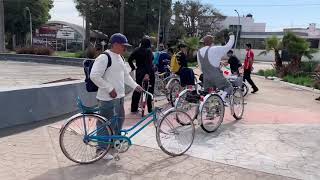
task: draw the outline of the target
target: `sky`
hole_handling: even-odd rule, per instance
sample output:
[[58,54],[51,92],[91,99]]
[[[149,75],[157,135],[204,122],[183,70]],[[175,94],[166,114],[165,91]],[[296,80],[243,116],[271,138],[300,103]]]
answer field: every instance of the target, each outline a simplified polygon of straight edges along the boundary
[[[320,28],[320,15],[319,11],[320,7],[320,0],[269,0],[267,1],[259,0],[199,0],[204,3],[211,5],[224,15],[229,16],[238,16],[233,9],[237,9],[240,15],[241,16],[250,13],[253,15],[255,22],[262,23],[266,23],[266,31],[282,31],[283,28],[293,27],[306,28],[311,23],[316,23],[318,28]],[[82,25],[83,21],[76,9],[73,0],[54,0],[54,8],[52,8],[50,12],[51,16],[51,20],[61,20],[69,22],[80,25]]]

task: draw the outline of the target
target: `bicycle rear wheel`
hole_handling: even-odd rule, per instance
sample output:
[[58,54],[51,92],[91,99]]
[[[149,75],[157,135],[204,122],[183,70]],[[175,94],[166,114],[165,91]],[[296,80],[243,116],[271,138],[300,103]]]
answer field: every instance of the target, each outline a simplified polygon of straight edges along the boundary
[[[176,99],[175,108],[178,110],[180,110],[187,113],[192,119],[192,120],[196,119],[197,115],[198,115],[199,105],[200,100],[199,99],[198,103],[189,102],[186,100],[187,96],[188,93],[192,93],[189,91],[187,91],[183,94],[180,93],[180,96]],[[182,121],[181,122],[182,124]]]
[[243,93],[241,89],[237,88],[237,90],[236,88],[233,94],[233,102],[231,104],[232,107],[234,112],[233,115],[233,117],[237,120],[243,119],[242,118],[244,111],[244,100]]
[[162,79],[156,75],[154,89],[154,95],[157,96],[161,96],[165,95],[164,91],[165,87],[165,85]]
[[[172,110],[165,114],[163,118],[160,121],[157,127],[156,136],[157,142],[162,151],[171,156],[178,156],[184,154],[191,146],[193,142],[195,134],[195,128],[194,124],[192,120],[188,114],[182,111],[176,110]],[[176,118],[183,120],[185,125],[181,125],[181,124],[177,122]]]
[[110,144],[106,144],[106,142],[101,142],[93,141],[89,138],[85,136],[85,129],[88,135],[98,129],[101,129],[93,134],[95,137],[98,133],[101,136],[110,136],[113,134],[111,129],[108,125],[103,128],[98,127],[105,123],[105,120],[96,115],[87,115],[79,115],[68,121],[66,125],[60,130],[59,143],[61,149],[64,155],[70,160],[77,163],[83,164],[87,164],[95,162],[99,160],[107,154],[110,148]]
[[211,94],[206,100],[203,105],[200,111],[201,117],[201,127],[205,132],[210,133],[215,131],[219,128],[223,121],[225,108],[224,109],[224,104],[222,100],[219,96],[215,94]]
[[176,84],[180,84],[179,80],[178,79],[174,79],[170,81],[170,79],[168,79],[165,87],[166,89],[165,88],[166,93],[166,97],[169,102],[171,102],[171,91],[172,87]]

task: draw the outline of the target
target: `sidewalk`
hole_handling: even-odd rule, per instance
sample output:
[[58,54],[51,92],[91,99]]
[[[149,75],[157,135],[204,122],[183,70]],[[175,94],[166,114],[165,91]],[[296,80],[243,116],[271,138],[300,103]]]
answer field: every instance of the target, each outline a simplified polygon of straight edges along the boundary
[[26,132],[3,138],[1,138],[0,149],[1,153],[0,166],[0,179],[7,180],[19,180],[23,179],[44,180],[64,180],[113,179],[177,179],[211,179],[230,180],[237,179],[254,180],[256,179],[269,180],[291,179],[285,177],[237,167],[195,158],[187,155],[174,158],[169,157],[161,151],[150,148],[139,146],[132,146],[127,153],[121,154],[121,158],[119,162],[103,160],[90,165],[80,165],[72,163],[64,157],[59,148],[58,141],[58,129],[49,126],[45,126]]

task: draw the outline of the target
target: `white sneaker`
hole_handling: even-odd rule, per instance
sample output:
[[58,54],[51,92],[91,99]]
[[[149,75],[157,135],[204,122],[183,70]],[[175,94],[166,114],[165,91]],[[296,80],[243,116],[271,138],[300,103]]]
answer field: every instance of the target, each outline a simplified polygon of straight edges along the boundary
[[108,153],[109,154],[106,154],[103,158],[103,159],[108,160],[113,160],[114,158],[114,156]]
[[224,106],[227,107],[231,106],[229,105],[231,104],[227,101],[222,101],[224,102]]

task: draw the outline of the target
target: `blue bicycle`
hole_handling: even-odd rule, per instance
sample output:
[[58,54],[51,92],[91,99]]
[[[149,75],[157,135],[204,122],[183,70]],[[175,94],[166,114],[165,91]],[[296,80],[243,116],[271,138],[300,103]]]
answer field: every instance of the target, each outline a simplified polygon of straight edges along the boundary
[[[98,114],[99,110],[97,106],[93,107],[88,107],[84,106],[79,97],[77,100],[77,104],[81,112],[69,118],[65,124],[61,127],[60,132],[59,141],[60,147],[64,155],[69,159],[74,162],[82,164],[88,164],[99,160],[107,154],[112,147],[115,152],[114,159],[119,160],[120,159],[118,155],[120,153],[126,152],[132,144],[131,139],[146,127],[153,122],[156,128],[156,139],[158,145],[162,151],[171,156],[178,156],[184,154],[191,146],[193,142],[195,134],[195,128],[192,120],[187,113],[172,108],[163,113],[162,113],[160,108],[155,107],[153,112],[151,112],[134,125],[128,129],[119,130],[121,135],[115,135],[114,129],[110,126],[112,121],[117,119],[117,117],[113,117],[111,121],[103,117]],[[153,100],[153,95],[146,91],[142,93],[149,95]],[[183,125],[179,123],[184,121]],[[160,117],[159,114],[163,114]]]

